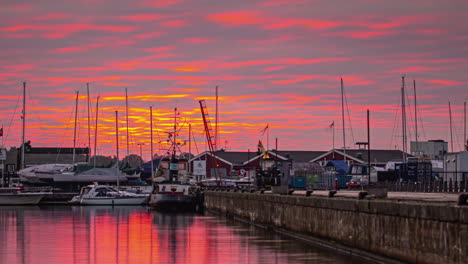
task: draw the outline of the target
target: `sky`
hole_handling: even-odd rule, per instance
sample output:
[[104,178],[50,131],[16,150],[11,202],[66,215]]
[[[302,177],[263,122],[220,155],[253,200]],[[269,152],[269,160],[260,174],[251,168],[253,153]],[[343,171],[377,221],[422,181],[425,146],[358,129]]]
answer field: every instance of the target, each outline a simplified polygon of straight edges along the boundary
[[[205,137],[199,100],[205,100],[213,133],[215,129],[215,87],[218,86],[218,147],[233,151],[256,151],[258,140],[271,150],[278,138],[278,150],[326,150],[343,147],[343,132],[340,77],[344,82],[346,148],[357,148],[355,142],[367,142],[366,111],[370,111],[371,149],[402,149],[401,102],[402,76],[405,76],[408,136],[408,141],[415,141],[414,79],[416,83],[418,140],[442,139],[449,142],[449,150],[460,151],[463,146],[464,122],[464,104],[468,96],[468,2],[464,0],[394,0],[240,0],[236,1],[188,0],[133,1],[127,0],[44,0],[40,1],[0,0],[0,116],[4,132],[2,142],[6,147],[19,146],[21,141],[22,84],[26,81],[26,140],[30,140],[33,147],[73,147],[76,90],[79,94],[76,147],[88,147],[88,108],[86,83],[90,84],[91,148],[94,149],[94,134],[97,133],[97,154],[116,155],[116,111],[118,111],[119,151],[127,155],[127,134],[125,88],[128,95],[129,153],[150,155],[150,106],[153,110],[154,153],[161,154],[167,150],[167,132],[173,131],[174,111],[176,107],[181,151],[188,151],[189,123],[192,131],[191,151],[196,154],[206,151]],[[449,101],[451,105],[453,133],[450,137]],[[97,130],[95,124],[97,96],[99,100]]]

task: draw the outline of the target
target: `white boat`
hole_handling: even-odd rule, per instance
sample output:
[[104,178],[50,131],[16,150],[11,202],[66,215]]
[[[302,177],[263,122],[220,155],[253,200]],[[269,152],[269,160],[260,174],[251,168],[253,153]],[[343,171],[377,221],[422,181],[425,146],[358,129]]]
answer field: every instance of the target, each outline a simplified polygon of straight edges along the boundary
[[79,195],[73,197],[70,203],[85,205],[139,205],[146,204],[148,198],[148,194],[142,194],[134,193],[123,191],[118,190],[112,186],[106,185],[89,185],[82,188]]
[[45,164],[27,168],[17,172],[22,182],[33,183],[74,183],[72,182],[81,183],[89,183],[94,182],[103,183],[126,182],[130,180],[137,180],[140,176],[139,172],[130,175],[120,171],[117,167],[117,164],[109,168],[90,168],[80,172],[76,170],[72,164]]
[[0,188],[0,205],[37,205],[43,197],[44,197],[45,193],[27,192],[23,192],[21,188],[19,187],[8,187],[6,188]]

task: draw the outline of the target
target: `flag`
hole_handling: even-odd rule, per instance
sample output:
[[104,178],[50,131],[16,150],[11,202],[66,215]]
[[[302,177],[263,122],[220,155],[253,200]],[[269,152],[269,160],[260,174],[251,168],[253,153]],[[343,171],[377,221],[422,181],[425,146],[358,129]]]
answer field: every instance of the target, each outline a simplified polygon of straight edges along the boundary
[[329,128],[333,128],[334,126],[334,120],[329,126]]
[[263,136],[265,132],[266,132],[269,127],[269,124],[267,124],[265,128],[260,131],[262,135]]
[[262,155],[263,153],[263,159],[268,159],[270,158],[268,154],[268,153],[267,149],[266,151],[261,141],[259,139],[258,146],[258,150]]
[[4,127],[0,128],[0,137],[3,137],[3,128]]

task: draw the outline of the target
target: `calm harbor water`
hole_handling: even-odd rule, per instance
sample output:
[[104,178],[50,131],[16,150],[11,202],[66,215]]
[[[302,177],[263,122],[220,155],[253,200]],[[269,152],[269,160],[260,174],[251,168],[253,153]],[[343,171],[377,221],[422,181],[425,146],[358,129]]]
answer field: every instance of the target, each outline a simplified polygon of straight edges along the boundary
[[43,263],[52,264],[56,263],[91,264],[116,263],[207,263],[251,263],[361,263],[363,262],[334,254],[282,235],[247,224],[217,216],[166,214],[148,210],[144,207],[74,207],[60,206],[58,207],[0,207],[0,263]]

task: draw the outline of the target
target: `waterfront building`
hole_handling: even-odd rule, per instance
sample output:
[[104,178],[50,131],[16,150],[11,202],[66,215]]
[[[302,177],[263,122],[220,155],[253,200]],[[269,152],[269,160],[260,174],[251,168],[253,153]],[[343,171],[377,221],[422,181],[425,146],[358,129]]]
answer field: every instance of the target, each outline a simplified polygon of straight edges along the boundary
[[443,140],[430,140],[428,141],[412,141],[410,145],[411,154],[417,158],[426,158],[432,160],[442,160],[448,149],[448,143]]

